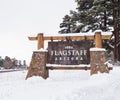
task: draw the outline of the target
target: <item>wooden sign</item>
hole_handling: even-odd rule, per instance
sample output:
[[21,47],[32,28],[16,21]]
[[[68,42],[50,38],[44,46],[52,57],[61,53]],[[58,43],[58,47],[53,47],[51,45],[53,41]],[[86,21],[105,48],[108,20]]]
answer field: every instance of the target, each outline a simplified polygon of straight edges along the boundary
[[89,52],[90,45],[90,41],[59,41],[57,42],[49,42],[48,45],[48,61],[46,61],[50,64],[54,64],[67,65],[73,65],[86,64],[90,64],[90,50]]

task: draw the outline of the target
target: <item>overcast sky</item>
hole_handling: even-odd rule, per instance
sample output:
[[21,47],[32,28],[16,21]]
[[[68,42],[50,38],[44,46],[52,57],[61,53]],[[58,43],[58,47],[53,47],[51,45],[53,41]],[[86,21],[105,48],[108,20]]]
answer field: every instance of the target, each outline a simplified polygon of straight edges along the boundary
[[39,33],[51,34],[51,35],[56,33],[57,34],[59,30],[59,25],[62,21],[62,19],[67,13],[68,15],[70,10],[75,10],[76,6],[75,0],[0,0],[0,57],[1,55],[4,59],[5,56],[9,56],[13,58],[21,59],[25,59],[29,64],[32,55],[32,51],[36,50],[37,48],[37,43],[32,41],[29,41],[27,37],[31,35],[33,35]]

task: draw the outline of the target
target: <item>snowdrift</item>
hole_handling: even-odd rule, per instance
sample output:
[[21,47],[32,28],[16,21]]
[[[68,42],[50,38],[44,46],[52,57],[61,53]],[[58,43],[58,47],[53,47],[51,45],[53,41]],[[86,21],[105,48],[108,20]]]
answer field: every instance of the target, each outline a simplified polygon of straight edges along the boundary
[[120,94],[119,96],[120,90],[120,68],[118,67],[114,67],[112,71],[111,70],[109,74],[99,74],[90,76],[88,71],[50,71],[50,77],[46,80],[42,79],[41,77],[35,76],[26,80],[25,81],[25,77],[27,73],[27,71],[20,71],[5,73],[0,73],[0,100],[120,100]]

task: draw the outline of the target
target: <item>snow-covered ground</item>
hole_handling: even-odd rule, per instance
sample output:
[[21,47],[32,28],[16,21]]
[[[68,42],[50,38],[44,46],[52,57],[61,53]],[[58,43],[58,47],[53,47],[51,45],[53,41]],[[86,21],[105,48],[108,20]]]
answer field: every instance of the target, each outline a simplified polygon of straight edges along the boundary
[[0,73],[0,100],[120,100],[120,67],[114,67],[114,69],[108,74],[99,74],[90,76],[90,75],[89,71],[60,71],[54,70],[56,71],[50,71],[50,75],[48,79],[46,80],[45,80],[40,77],[35,76],[26,80],[25,79],[27,72],[26,70],[22,71],[18,71],[6,73]]

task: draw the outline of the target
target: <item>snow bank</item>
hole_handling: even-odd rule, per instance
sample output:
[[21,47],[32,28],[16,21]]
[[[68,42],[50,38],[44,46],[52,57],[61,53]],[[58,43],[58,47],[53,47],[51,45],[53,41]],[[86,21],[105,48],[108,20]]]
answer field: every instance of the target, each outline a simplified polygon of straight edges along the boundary
[[25,78],[27,71],[22,71],[7,73],[0,73],[0,100],[119,100],[120,96],[119,94],[120,92],[120,68],[118,67],[114,67],[114,69],[108,74],[99,74],[90,76],[89,73],[89,71],[50,71],[50,77],[46,80],[45,80],[40,77],[35,76],[26,80],[25,79]]

